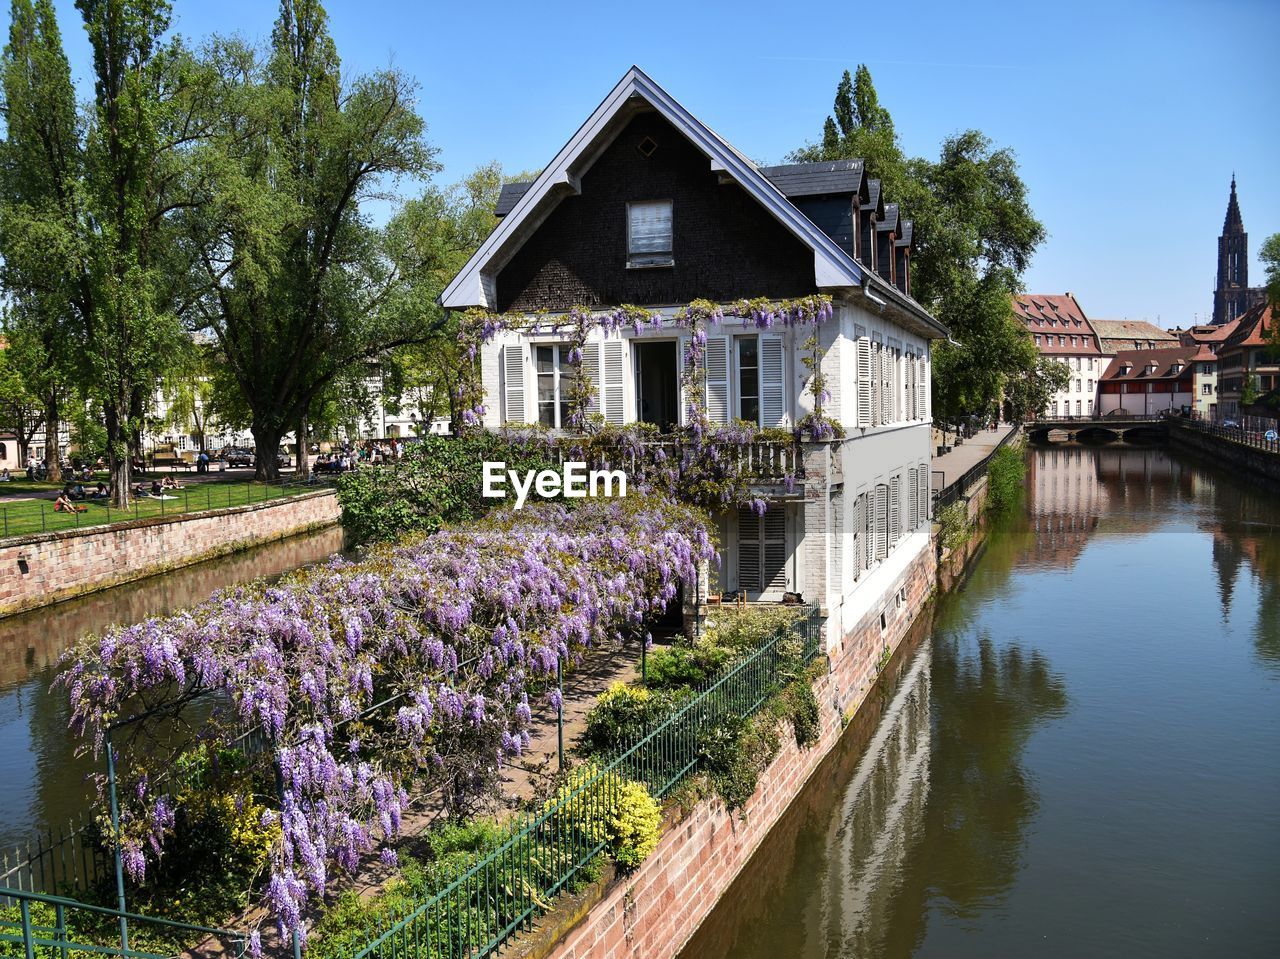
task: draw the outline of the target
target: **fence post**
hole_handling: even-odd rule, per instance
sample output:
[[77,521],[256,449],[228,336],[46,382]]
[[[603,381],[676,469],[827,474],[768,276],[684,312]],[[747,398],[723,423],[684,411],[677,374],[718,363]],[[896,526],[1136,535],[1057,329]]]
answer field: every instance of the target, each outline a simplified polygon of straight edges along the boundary
[[564,765],[563,726],[563,670],[561,657],[557,656],[557,684],[558,688],[557,727],[558,770],[563,771]]
[[110,801],[110,810],[113,833],[114,861],[117,892],[117,905],[121,914],[119,920],[122,954],[127,954],[129,950],[127,919],[125,915],[126,909],[121,848],[120,821],[116,786],[114,751],[110,727],[106,733],[106,747]]

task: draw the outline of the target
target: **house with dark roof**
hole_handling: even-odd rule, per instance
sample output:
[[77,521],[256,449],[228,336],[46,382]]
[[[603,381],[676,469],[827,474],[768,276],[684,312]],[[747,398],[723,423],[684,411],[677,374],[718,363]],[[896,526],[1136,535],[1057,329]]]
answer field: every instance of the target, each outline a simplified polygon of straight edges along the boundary
[[1057,417],[1070,416],[1090,416],[1094,413],[1095,385],[1105,363],[1096,332],[1076,298],[1068,291],[1065,295],[1047,294],[1028,294],[1014,297],[1014,316],[1026,327],[1042,357],[1065,364],[1071,370],[1071,377],[1066,386],[1047,401],[1045,409],[1038,412],[1042,415]]
[[1272,351],[1271,340],[1277,319],[1274,308],[1265,303],[1252,307],[1240,316],[1235,328],[1217,350],[1219,365],[1219,416],[1234,417],[1242,414],[1242,402],[1247,392],[1259,396],[1280,386],[1280,357]]
[[1096,319],[1091,321],[1097,334],[1102,352],[1107,355],[1114,355],[1123,350],[1152,349],[1163,349],[1172,347],[1180,343],[1177,333],[1163,329],[1145,321],[1123,320],[1100,320]]
[[[631,68],[533,181],[506,185],[497,204],[498,225],[442,293],[444,307],[502,315],[478,353],[485,398],[478,415],[487,428],[534,423],[550,431],[571,432],[566,399],[570,387],[587,380],[593,416],[610,425],[649,424],[677,443],[689,442],[687,429],[704,415],[712,430],[741,424],[790,432],[800,459],[793,475],[768,475],[745,463],[765,511],[731,508],[717,517],[723,561],[711,574],[710,593],[766,602],[797,594],[824,607],[829,641],[836,644],[890,599],[927,555],[931,424],[929,386],[933,343],[948,333],[911,295],[912,222],[857,160],[760,167],[750,161],[638,68]],[[734,304],[749,298],[781,300],[829,296],[830,318],[794,325]],[[569,348],[567,328],[585,315],[608,318],[626,304],[644,309],[644,323],[591,322],[582,349]],[[843,435],[819,440],[799,431],[818,411],[814,375],[821,374],[821,413],[841,424]],[[686,309],[694,300],[719,304],[711,322],[695,330]],[[688,365],[701,367],[700,396],[686,395]]]
[[1193,399],[1195,368],[1192,362],[1198,351],[1198,347],[1178,345],[1172,348],[1124,350],[1114,356],[1099,382],[1098,409],[1101,416],[1120,415],[1149,415],[1167,412],[1185,412],[1190,410]]

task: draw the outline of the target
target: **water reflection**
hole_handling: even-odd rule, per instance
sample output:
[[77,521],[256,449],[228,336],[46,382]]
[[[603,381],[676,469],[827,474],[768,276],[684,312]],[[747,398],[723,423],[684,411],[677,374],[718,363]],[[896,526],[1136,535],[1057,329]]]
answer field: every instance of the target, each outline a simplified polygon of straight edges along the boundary
[[49,687],[60,654],[84,634],[100,631],[112,623],[130,623],[202,601],[219,588],[263,576],[272,576],[319,561],[343,548],[341,527],[330,527],[45,608],[0,620],[0,783],[0,852],[31,839],[37,830],[62,825],[88,807],[89,795],[84,776],[97,769],[89,758],[76,758],[68,729],[69,711],[64,695],[50,695]]
[[1196,955],[1208,940],[1235,954],[1265,954],[1280,930],[1272,900],[1280,882],[1280,822],[1273,813],[1280,790],[1280,718],[1274,699],[1280,668],[1280,499],[1222,471],[1151,446],[1032,448],[1024,507],[994,524],[987,549],[963,590],[942,599],[928,637],[874,706],[873,729],[853,727],[832,768],[819,773],[681,955],[686,959],[946,955]]

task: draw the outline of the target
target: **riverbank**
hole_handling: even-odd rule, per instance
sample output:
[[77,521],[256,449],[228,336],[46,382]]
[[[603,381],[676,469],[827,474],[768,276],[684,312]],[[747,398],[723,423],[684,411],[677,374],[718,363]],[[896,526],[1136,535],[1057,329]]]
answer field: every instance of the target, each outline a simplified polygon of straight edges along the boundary
[[342,514],[334,490],[324,489],[259,502],[173,516],[153,516],[108,526],[71,529],[0,540],[0,569],[7,571],[0,583],[0,618],[52,604],[338,523]]
[[1171,418],[1169,422],[1170,444],[1179,450],[1192,453],[1220,466],[1227,465],[1241,469],[1254,478],[1264,481],[1272,491],[1280,487],[1280,453],[1267,444],[1248,443],[1228,430]]

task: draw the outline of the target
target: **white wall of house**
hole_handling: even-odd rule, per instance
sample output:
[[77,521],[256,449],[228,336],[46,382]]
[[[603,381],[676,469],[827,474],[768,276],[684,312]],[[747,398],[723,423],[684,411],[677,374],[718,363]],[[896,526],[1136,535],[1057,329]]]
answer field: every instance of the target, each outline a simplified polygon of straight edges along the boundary
[[1193,409],[1195,413],[1204,418],[1212,419],[1216,416],[1218,403],[1217,389],[1218,381],[1216,361],[1196,361],[1195,366],[1193,398]]
[[1180,409],[1193,403],[1194,394],[1186,391],[1174,392],[1149,392],[1152,384],[1139,382],[1124,382],[1123,387],[1131,391],[1122,394],[1105,393],[1099,394],[1100,412],[1104,416],[1119,410],[1136,415],[1145,415]]
[[[881,593],[928,543],[931,422],[929,343],[860,305],[840,304],[832,319],[818,328],[828,398],[823,411],[843,425],[845,439],[806,447],[810,459],[802,490],[762,489],[771,503],[763,516],[738,508],[719,516],[722,562],[711,588],[725,594],[744,590],[749,599],[778,600],[787,592],[824,605],[828,613],[828,642],[838,642],[874,604],[886,601]],[[804,361],[804,345],[812,328],[761,330],[735,319],[707,331],[705,408],[714,423],[752,417],[759,426],[792,428],[813,410],[811,375]],[[481,353],[487,427],[508,423],[562,426],[560,406],[572,373],[560,351],[568,337],[552,332],[507,332],[485,345]],[[689,331],[671,329],[591,333],[582,359],[595,388],[597,410],[611,423],[628,424],[640,419],[644,344],[669,343],[678,376]]]

